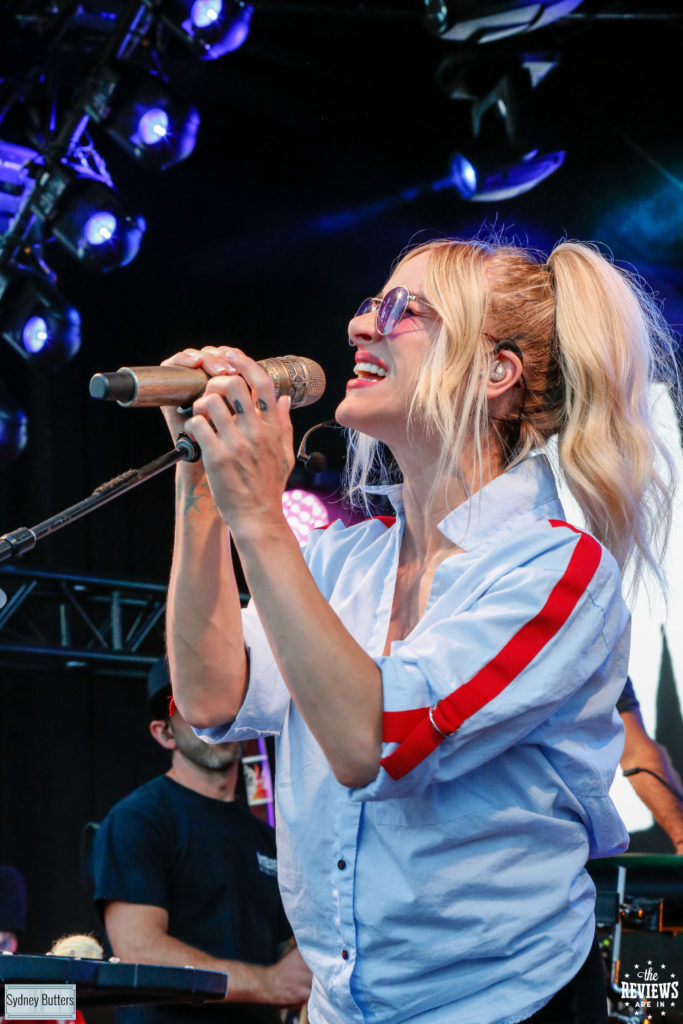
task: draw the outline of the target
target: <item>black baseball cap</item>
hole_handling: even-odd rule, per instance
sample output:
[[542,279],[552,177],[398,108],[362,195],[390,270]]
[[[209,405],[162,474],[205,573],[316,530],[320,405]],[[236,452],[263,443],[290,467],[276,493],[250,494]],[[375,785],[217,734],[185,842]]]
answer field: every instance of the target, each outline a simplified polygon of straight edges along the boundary
[[154,663],[147,678],[148,709],[153,719],[166,719],[169,715],[169,700],[172,695],[172,691],[168,663],[165,656]]

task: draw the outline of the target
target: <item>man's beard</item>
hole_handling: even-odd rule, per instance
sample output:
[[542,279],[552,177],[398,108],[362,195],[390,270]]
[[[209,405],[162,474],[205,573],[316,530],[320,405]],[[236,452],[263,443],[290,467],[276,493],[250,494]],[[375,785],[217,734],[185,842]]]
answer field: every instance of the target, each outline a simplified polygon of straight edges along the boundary
[[240,743],[224,743],[212,745],[205,743],[195,736],[191,739],[184,737],[179,738],[176,734],[175,738],[177,749],[188,760],[205,770],[219,772],[223,772],[241,760],[244,752],[244,745]]

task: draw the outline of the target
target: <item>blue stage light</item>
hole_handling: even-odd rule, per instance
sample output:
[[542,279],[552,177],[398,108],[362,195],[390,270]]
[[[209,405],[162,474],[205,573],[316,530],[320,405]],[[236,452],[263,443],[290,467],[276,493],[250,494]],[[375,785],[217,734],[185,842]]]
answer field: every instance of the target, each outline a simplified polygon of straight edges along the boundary
[[194,149],[200,122],[199,112],[191,103],[172,94],[158,77],[147,75],[142,80],[136,79],[122,93],[112,105],[111,110],[103,122],[109,134],[118,144],[143,165],[156,169],[164,169],[188,157]]
[[55,238],[73,255],[91,268],[105,272],[129,264],[138,253],[146,225],[143,217],[132,213],[125,208],[119,196],[102,182],[75,177],[68,186],[44,222],[44,234],[48,240]]
[[141,117],[138,126],[138,134],[141,140],[145,145],[154,146],[158,144],[167,136],[169,129],[169,117],[165,110],[158,108],[152,108],[144,113]]
[[27,419],[25,412],[10,397],[4,387],[0,386],[0,468],[5,466],[20,454],[25,449],[28,440]]
[[451,161],[451,182],[463,199],[468,200],[472,198],[477,189],[477,173],[473,165],[463,154],[455,153]]
[[183,0],[187,16],[182,23],[182,28],[204,46],[203,59],[216,59],[239,48],[247,39],[254,7],[242,0]]
[[46,345],[48,338],[48,326],[46,320],[41,316],[31,316],[26,322],[23,329],[22,334],[23,345],[27,351],[34,354],[40,352]]
[[100,211],[90,216],[85,225],[84,232],[84,238],[90,245],[97,246],[102,245],[111,240],[116,231],[117,225],[116,217],[112,213],[105,211]]
[[77,311],[67,303],[51,281],[41,273],[21,269],[14,271],[8,276],[0,275],[0,334],[31,367],[41,370],[53,371],[74,356],[80,347],[80,317]]
[[223,8],[222,0],[195,0],[191,7],[190,17],[193,25],[199,29],[205,28],[213,24],[219,17]]

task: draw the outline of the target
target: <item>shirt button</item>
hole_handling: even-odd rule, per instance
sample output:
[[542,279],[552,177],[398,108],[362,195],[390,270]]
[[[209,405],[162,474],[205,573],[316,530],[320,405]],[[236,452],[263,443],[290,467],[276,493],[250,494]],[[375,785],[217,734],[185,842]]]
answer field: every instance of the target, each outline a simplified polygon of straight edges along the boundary
[[346,867],[346,862],[343,858],[338,860],[337,865],[338,869],[343,871]]
[[341,951],[341,955],[344,960],[348,960],[349,956],[349,954],[348,950],[344,949]]

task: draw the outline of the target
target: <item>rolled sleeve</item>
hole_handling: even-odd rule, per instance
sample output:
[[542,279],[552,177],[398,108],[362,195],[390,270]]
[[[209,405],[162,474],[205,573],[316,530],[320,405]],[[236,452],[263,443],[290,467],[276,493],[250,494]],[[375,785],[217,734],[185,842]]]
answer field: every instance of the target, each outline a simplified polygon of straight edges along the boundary
[[209,728],[194,730],[197,735],[208,743],[249,740],[270,735],[279,736],[290,699],[289,694],[279,671],[254,604],[252,602],[242,611],[242,620],[245,646],[249,660],[249,683],[245,699],[234,721]]

